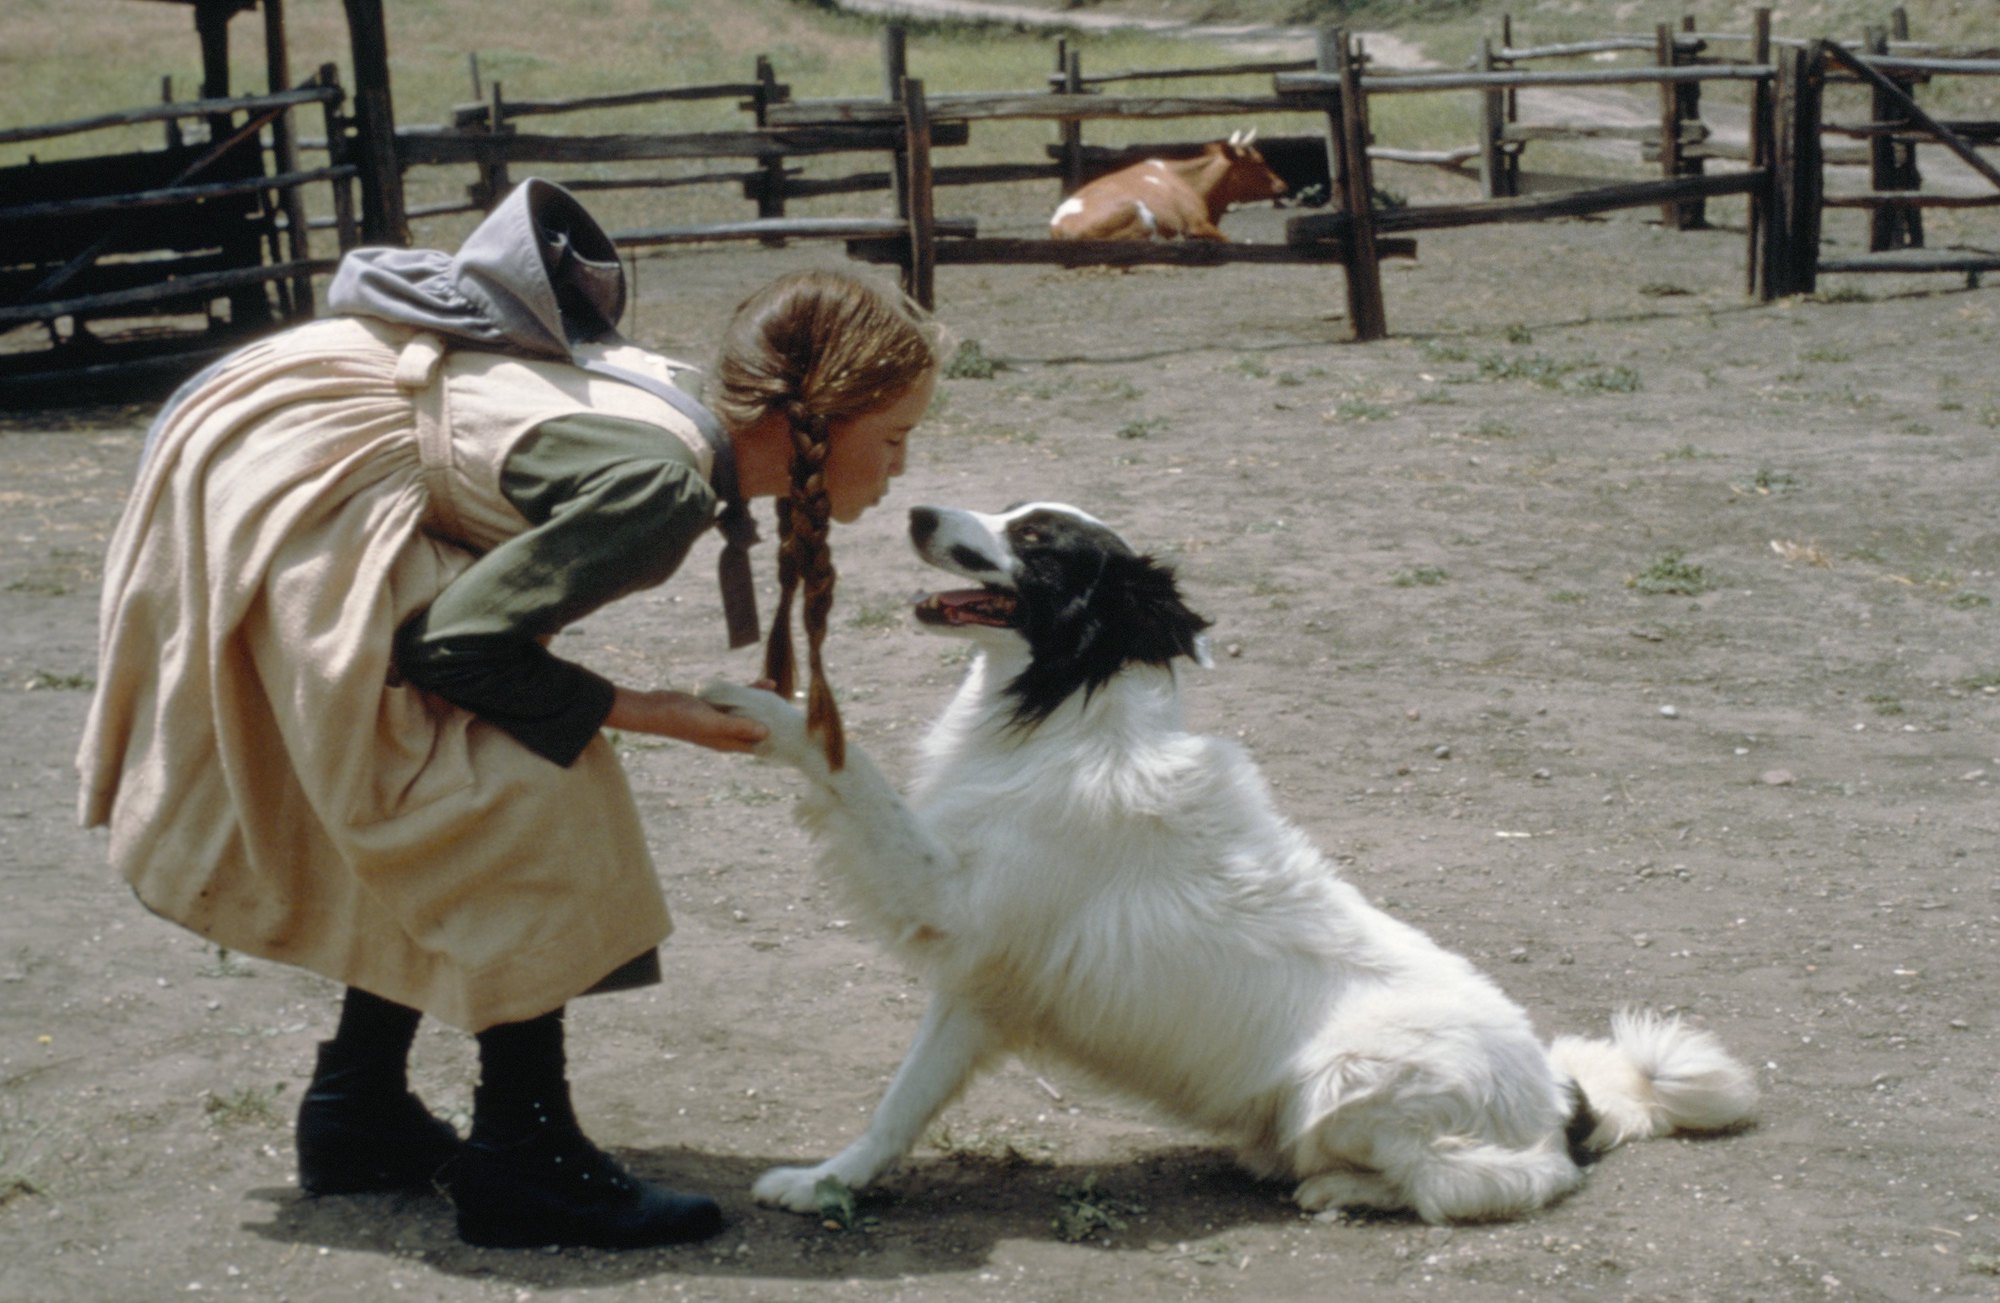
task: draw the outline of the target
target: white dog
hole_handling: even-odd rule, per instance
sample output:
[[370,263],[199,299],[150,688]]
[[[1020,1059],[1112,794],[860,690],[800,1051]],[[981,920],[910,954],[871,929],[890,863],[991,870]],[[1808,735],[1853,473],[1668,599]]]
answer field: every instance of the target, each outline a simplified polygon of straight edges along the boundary
[[860,1189],[894,1165],[977,1070],[1007,1052],[1056,1060],[1230,1142],[1253,1173],[1292,1180],[1302,1208],[1408,1209],[1431,1222],[1515,1216],[1578,1186],[1581,1163],[1627,1139],[1741,1125],[1756,1099],[1751,1075],[1704,1033],[1650,1013],[1615,1016],[1610,1040],[1538,1040],[1525,1013],[1468,962],[1369,904],[1279,811],[1251,760],[1233,743],[1184,731],[1173,666],[1178,657],[1205,662],[1204,620],[1181,603],[1172,573],[1075,508],[1032,503],[996,516],[926,506],[912,511],[911,536],[922,559],[981,585],[924,599],[917,619],[977,644],[973,667],[925,744],[920,776],[907,804],[857,748],[835,772],[794,706],[767,692],[715,684],[707,698],[770,727],[760,753],[798,768],[809,782],[800,817],[823,841],[826,862],[899,955],[922,972],[934,994],[916,1039],[861,1139],[819,1166],[768,1170],[753,1187],[759,1202],[810,1213],[823,1177]]

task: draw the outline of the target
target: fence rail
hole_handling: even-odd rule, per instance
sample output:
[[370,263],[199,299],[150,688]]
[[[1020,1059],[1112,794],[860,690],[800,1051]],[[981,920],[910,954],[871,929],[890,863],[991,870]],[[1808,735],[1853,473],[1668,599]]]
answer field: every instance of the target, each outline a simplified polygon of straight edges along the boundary
[[[28,288],[0,283],[0,329],[61,316],[176,306],[272,280],[292,284],[310,310],[310,276],[330,267],[303,244],[307,227],[335,228],[343,251],[359,238],[401,239],[408,216],[489,210],[511,184],[511,169],[529,164],[717,163],[705,171],[582,178],[565,184],[588,191],[730,185],[756,206],[756,218],[615,232],[628,249],[717,241],[841,240],[854,259],[899,264],[911,293],[930,303],[935,266],[976,264],[1225,266],[1237,262],[1341,265],[1355,338],[1387,334],[1379,260],[1415,254],[1415,232],[1658,206],[1668,227],[1702,226],[1708,200],[1746,200],[1745,289],[1764,298],[1810,290],[1821,271],[1950,271],[1976,277],[2000,260],[1979,251],[1921,251],[1923,210],[2000,207],[2000,171],[1978,151],[2000,143],[2000,122],[1934,118],[1915,102],[1915,88],[1939,76],[2000,76],[2000,51],[1909,42],[1903,21],[1856,44],[1774,37],[1766,9],[1748,33],[1696,32],[1691,19],[1653,33],[1539,45],[1516,41],[1508,21],[1468,69],[1396,69],[1376,66],[1348,32],[1324,30],[1315,59],[1083,74],[1079,53],[1060,44],[1048,87],[1017,92],[930,93],[908,73],[901,30],[885,30],[881,96],[796,99],[763,57],[748,80],[513,101],[497,81],[454,109],[444,126],[395,128],[380,110],[350,118],[332,69],[294,91],[161,105],[0,132],[0,145],[144,123],[241,115],[237,143],[301,107],[319,104],[328,125],[319,141],[274,140],[269,175],[150,175],[84,193],[31,194],[0,209],[0,237],[65,222],[140,223],[160,214],[285,196],[263,266],[196,265],[144,284],[144,271],[81,278],[103,249],[88,246]],[[936,215],[940,188],[1054,180],[1065,194],[1094,174],[1131,161],[1139,147],[1084,146],[1086,123],[1312,115],[1325,122],[1317,135],[1265,138],[1272,161],[1310,173],[1329,210],[1290,219],[1283,244],[1072,242],[982,237],[974,220]],[[1519,195],[1519,154],[1533,142],[1582,137],[1633,140],[1660,168],[1659,179]],[[1479,104],[1479,140],[1465,148],[1408,150],[1374,140],[1368,113],[1373,96],[1470,93]],[[1650,87],[1661,97],[1658,122],[1641,125],[1521,123],[1518,98],[1527,91],[1583,87]],[[753,120],[739,129],[688,131],[520,131],[521,121],[698,100],[731,101]],[[1381,208],[1371,171],[1376,162],[1478,169],[1480,200]],[[938,164],[933,152],[967,144],[975,123],[1044,120],[1055,127],[1049,160]],[[1946,149],[1996,190],[1982,195],[1922,193],[1914,160],[1918,146]],[[402,178],[414,168],[474,168],[466,199],[406,210]],[[1823,212],[1867,210],[1875,257],[1827,259],[1819,251]],[[893,191],[896,216],[788,217],[788,199]],[[1748,146],[1718,143],[1700,114],[1703,90],[1748,92]],[[1267,79],[1254,93],[1144,93],[1132,83],[1231,77]],[[1873,98],[1865,121],[1827,121],[1820,99],[1828,82],[1864,86]],[[1823,166],[1845,156],[1871,164],[1868,194],[1826,194]],[[1650,62],[1568,69],[1518,65],[1626,54]],[[804,165],[858,154],[868,161],[837,175],[806,175]],[[332,215],[308,220],[296,196],[325,186]],[[297,145],[324,150],[325,167],[288,161]],[[357,184],[373,227],[356,231]],[[1822,136],[1862,142],[1830,155]],[[1741,45],[1745,57],[1724,58],[1714,49]]]

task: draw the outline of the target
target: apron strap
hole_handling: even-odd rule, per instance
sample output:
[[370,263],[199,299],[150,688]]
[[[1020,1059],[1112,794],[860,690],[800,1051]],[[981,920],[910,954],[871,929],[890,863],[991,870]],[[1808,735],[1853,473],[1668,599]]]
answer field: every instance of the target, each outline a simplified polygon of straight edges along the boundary
[[452,539],[462,541],[466,536],[454,489],[455,457],[446,410],[446,386],[439,381],[438,371],[446,350],[443,340],[433,332],[416,333],[400,351],[394,381],[413,401],[419,457],[432,515],[439,532]]

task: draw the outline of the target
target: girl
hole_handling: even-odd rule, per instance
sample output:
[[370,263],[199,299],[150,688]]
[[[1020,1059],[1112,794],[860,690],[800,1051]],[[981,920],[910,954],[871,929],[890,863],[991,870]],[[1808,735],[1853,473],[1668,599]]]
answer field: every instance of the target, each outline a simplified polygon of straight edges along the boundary
[[[792,689],[791,605],[802,587],[814,728],[837,764],[843,743],[820,655],[835,583],[826,530],[865,512],[903,470],[906,442],[935,390],[939,343],[914,307],[842,272],[808,272],[779,279],[743,303],[724,334],[712,411],[682,389],[686,368],[617,337],[625,287],[615,247],[567,191],[529,180],[457,252],[357,249],[329,287],[330,316],[240,349],[182,387],[160,414],[104,568],[99,684],[80,753],[82,821],[110,827],[110,857],[148,908],[222,946],[311,969],[347,986],[336,1034],[323,1045],[296,1126],[301,1188],[329,1194],[444,1184],[456,1204],[459,1234],[475,1245],[632,1247],[698,1239],[721,1228],[715,1203],[634,1177],[585,1138],[569,1106],[562,1015],[571,997],[659,981],[656,949],[671,927],[632,797],[602,728],[651,733],[723,751],[749,751],[763,730],[682,693],[617,685],[547,650],[552,634],[618,597],[665,581],[712,522],[723,528],[722,578],[733,646],[757,637],[745,550],[755,538],[746,500],[778,499],[780,604],[766,650],[767,679]],[[481,1060],[470,1135],[463,1141],[408,1090],[405,1061],[424,1013],[474,1032]]]

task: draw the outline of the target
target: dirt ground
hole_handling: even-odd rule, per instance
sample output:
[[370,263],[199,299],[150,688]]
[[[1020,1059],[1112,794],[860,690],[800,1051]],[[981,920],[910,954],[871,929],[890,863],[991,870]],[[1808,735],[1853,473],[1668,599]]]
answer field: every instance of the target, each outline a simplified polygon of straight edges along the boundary
[[[1383,905],[1476,959],[1551,1032],[1594,1032],[1625,1001],[1685,1012],[1754,1065],[1767,1095],[1755,1129],[1716,1141],[1647,1143],[1612,1154],[1574,1198],[1518,1223],[1454,1227],[1305,1217],[1207,1141],[1038,1065],[1011,1065],[973,1088],[849,1230],[754,1207],[746,1190],[764,1166],[828,1154],[858,1129],[913,1032],[923,993],[845,919],[788,815],[790,776],[749,762],[630,738],[623,744],[677,920],[660,989],[580,1001],[571,1012],[573,1074],[585,1124],[641,1172],[716,1193],[731,1224],[711,1245],[631,1253],[481,1251],[458,1243],[442,1197],[302,1198],[295,1187],[289,1120],[338,992],[323,979],[218,951],[145,913],[103,865],[102,838],[74,827],[71,757],[92,676],[98,565],[151,409],[95,407],[0,422],[0,692],[8,739],[0,770],[0,1298],[76,1303],[208,1295],[286,1300],[775,1299],[1880,1299],[2000,1297],[1996,852],[2000,852],[2000,529],[1993,508],[2000,402],[2000,295],[1943,278],[1830,282],[1818,298],[1758,307],[1742,297],[1742,235],[1719,210],[1717,230],[1667,233],[1642,211],[1613,220],[1437,233],[1385,274],[1392,340],[1348,345],[1337,269],[1078,271],[943,268],[939,314],[1001,369],[950,379],[889,505],[836,535],[842,575],[831,652],[851,735],[897,773],[963,664],[903,611],[926,576],[901,540],[902,507],[1058,498],[1082,504],[1176,566],[1224,655],[1185,684],[1194,724],[1243,739],[1293,816]],[[706,550],[677,579],[565,634],[562,649],[639,684],[754,677],[753,655],[725,652]],[[840,256],[815,249],[691,251],[640,263],[637,335],[702,360],[729,305],[772,273]],[[427,1024],[412,1071],[428,1101],[462,1121],[472,1089],[468,1038]],[[1232,215],[1236,234],[1274,239],[1282,213]]]

